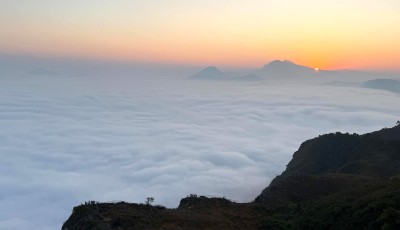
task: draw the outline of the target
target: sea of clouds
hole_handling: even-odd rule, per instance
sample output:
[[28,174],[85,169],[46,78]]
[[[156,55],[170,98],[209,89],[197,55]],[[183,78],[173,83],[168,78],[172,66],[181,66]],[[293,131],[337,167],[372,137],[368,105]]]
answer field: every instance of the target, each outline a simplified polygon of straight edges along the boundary
[[273,178],[284,170],[293,153],[304,140],[329,132],[363,133],[394,125],[400,114],[400,100],[399,95],[383,91],[350,87],[338,87],[318,85],[286,84],[263,82],[220,82],[192,81],[181,78],[161,77],[77,76],[47,76],[20,75],[0,77],[0,230],[49,230],[60,229],[62,224],[69,216],[73,207],[88,200],[107,201],[122,200],[130,202],[144,202],[149,195],[155,198],[155,203],[173,207],[178,205],[181,198],[193,193],[215,196],[224,196],[239,202],[251,202]]

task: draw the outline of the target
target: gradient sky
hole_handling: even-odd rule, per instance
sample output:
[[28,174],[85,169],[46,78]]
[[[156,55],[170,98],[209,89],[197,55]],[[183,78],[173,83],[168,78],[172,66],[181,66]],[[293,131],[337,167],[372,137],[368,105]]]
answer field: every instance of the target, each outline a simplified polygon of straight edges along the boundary
[[304,65],[329,69],[338,68],[400,69],[400,0],[394,0],[219,0],[148,0],[144,1],[130,0],[17,0],[0,0],[0,52],[10,54],[26,54],[42,56],[89,58],[161,63],[253,67],[258,67],[273,59],[288,59]]

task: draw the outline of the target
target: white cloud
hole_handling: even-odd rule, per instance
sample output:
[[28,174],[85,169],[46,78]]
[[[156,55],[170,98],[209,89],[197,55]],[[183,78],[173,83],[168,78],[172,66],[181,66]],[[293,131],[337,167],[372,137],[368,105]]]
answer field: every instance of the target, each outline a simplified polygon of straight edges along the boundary
[[282,86],[259,83],[195,82],[173,79],[148,79],[105,77],[56,78],[39,77],[18,79],[6,78],[0,80],[0,188],[0,230],[58,229],[70,214],[72,207],[87,200],[144,202],[146,197],[154,196],[156,202],[172,207],[177,206],[180,198],[192,193],[223,196],[242,202],[252,201],[274,176],[282,171],[301,142],[323,133],[336,131],[364,133],[394,124],[400,113],[400,101],[397,95],[381,91],[344,87],[289,85]]

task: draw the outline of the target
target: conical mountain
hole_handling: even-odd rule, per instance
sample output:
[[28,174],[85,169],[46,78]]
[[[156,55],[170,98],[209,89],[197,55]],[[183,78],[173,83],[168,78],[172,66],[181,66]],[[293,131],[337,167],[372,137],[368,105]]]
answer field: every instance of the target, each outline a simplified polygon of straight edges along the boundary
[[221,79],[225,77],[225,74],[223,73],[217,68],[213,66],[210,66],[205,68],[191,77],[193,79],[206,79],[211,80],[209,79],[214,79],[216,80]]
[[314,69],[306,66],[299,65],[293,62],[286,60],[280,61],[282,60],[275,60],[263,66],[263,68],[259,70],[259,74],[270,78],[275,78],[284,79],[288,78],[290,79],[295,78],[308,77],[316,74],[318,72]]

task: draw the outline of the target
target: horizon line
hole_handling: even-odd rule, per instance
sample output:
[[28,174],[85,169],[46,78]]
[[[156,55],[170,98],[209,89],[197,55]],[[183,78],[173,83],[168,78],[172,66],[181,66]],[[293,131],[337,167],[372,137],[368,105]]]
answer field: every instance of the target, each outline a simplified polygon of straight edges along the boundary
[[284,59],[268,59],[264,63],[266,64],[243,65],[239,65],[232,63],[222,63],[216,64],[188,62],[171,62],[158,60],[143,60],[123,58],[97,57],[84,57],[68,56],[48,55],[32,54],[28,53],[22,54],[14,53],[0,52],[0,56],[11,58],[27,58],[49,60],[57,60],[76,61],[82,64],[82,62],[95,63],[109,64],[132,65],[141,65],[144,67],[151,65],[155,65],[159,67],[172,68],[202,68],[213,67],[226,69],[233,70],[256,70],[260,69],[274,61],[287,62],[297,65],[307,67],[313,69],[317,68],[321,71],[355,71],[378,72],[387,72],[391,73],[400,72],[400,67],[395,67],[387,68],[389,67],[353,68],[344,67],[332,68],[323,68],[316,66],[314,67],[297,62],[290,59],[282,58]]

